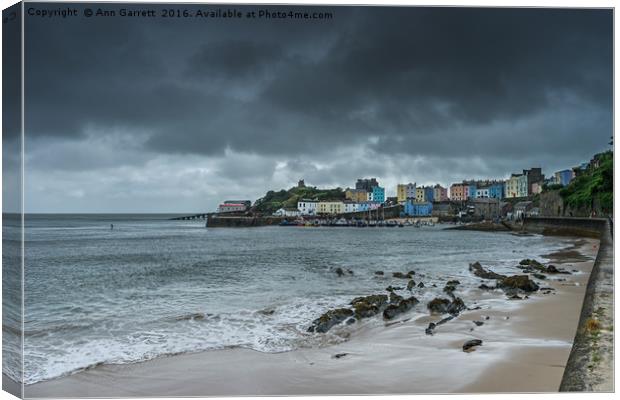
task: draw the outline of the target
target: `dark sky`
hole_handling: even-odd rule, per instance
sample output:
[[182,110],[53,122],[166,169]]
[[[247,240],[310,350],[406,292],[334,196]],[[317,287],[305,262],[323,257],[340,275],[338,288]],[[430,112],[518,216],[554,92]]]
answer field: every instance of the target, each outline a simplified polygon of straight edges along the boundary
[[[257,198],[268,190],[291,187],[300,177],[313,186],[352,186],[357,177],[377,177],[392,196],[397,182],[447,185],[466,178],[504,178],[527,167],[541,166],[546,174],[575,165],[606,148],[612,132],[612,10],[353,7],[269,7],[273,10],[333,12],[331,20],[83,17],[84,4],[72,5],[81,15],[70,19],[26,17],[26,93],[26,210],[32,212],[185,212],[213,210],[222,199]],[[175,8],[210,10],[234,8],[245,13],[266,7],[191,6],[176,4]],[[63,8],[63,4],[29,5],[38,9]],[[156,10],[160,16],[162,7],[139,5],[126,8]],[[103,10],[120,10],[121,4],[99,4]]]

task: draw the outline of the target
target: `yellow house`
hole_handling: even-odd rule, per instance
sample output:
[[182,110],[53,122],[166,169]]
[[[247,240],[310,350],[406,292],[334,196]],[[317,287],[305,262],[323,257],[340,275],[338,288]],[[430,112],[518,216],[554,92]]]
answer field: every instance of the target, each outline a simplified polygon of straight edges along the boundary
[[341,201],[320,201],[317,206],[317,214],[340,214],[344,212],[344,203]]
[[425,192],[423,187],[420,187],[416,188],[416,202],[425,202]]
[[405,202],[409,199],[417,197],[417,189],[415,183],[410,183],[406,184],[397,184],[397,201],[400,203]]
[[368,194],[366,190],[360,189],[347,189],[345,192],[345,198],[352,201],[357,203],[362,202],[368,201]]

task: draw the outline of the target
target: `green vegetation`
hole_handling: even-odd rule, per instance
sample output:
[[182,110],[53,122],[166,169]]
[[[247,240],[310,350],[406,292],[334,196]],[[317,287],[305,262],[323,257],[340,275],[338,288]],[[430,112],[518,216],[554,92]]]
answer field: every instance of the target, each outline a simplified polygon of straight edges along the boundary
[[611,212],[613,209],[613,153],[609,151],[607,152],[598,154],[593,158],[599,162],[598,168],[591,165],[583,172],[579,175],[566,187],[560,190],[560,194],[567,205],[575,209],[588,209],[594,207],[598,204],[600,208],[603,212]]
[[290,209],[297,209],[297,202],[301,199],[332,200],[345,200],[345,193],[341,188],[329,189],[318,189],[315,187],[294,187],[288,190],[272,191],[267,192],[265,196],[257,200],[253,206],[254,211],[266,214],[270,214],[281,208]]

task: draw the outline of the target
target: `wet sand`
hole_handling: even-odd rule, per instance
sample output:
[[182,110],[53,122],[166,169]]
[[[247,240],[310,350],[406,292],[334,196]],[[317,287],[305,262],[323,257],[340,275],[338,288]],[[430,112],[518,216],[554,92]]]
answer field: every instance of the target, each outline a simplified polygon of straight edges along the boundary
[[[423,333],[428,323],[441,318],[427,316],[394,324],[359,330],[348,342],[323,348],[299,350],[285,353],[271,354],[242,349],[220,350],[174,356],[136,364],[102,366],[67,377],[25,386],[24,397],[181,396],[345,394],[471,393],[510,392],[557,392],[575,335],[587,282],[598,247],[598,241],[593,239],[578,239],[578,252],[593,259],[587,261],[571,256],[562,264],[562,251],[550,256],[558,267],[581,272],[570,275],[550,275],[541,286],[555,288],[554,294],[544,294],[540,291],[523,300],[508,300],[504,297],[488,302],[483,309],[464,312],[452,321],[438,327],[432,337]],[[469,339],[482,339],[484,344],[471,353],[462,352],[462,344]],[[479,299],[492,299],[498,295],[480,291]],[[474,320],[485,322],[482,326],[475,326]],[[515,267],[515,274],[522,272]],[[334,355],[347,353],[338,358]]]

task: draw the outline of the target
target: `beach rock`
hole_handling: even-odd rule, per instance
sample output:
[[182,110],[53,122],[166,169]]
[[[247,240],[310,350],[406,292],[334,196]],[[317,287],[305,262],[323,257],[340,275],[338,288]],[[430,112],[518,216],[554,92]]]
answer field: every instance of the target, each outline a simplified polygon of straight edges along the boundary
[[469,265],[469,270],[475,274],[473,275],[475,275],[484,279],[493,279],[497,280],[505,278],[505,276],[485,269],[482,266],[479,262],[475,262],[475,263]]
[[419,282],[417,286],[419,288],[424,288],[425,286],[423,282]]
[[388,296],[386,295],[381,294],[377,294],[375,295],[371,295],[359,297],[354,298],[350,303],[353,306],[358,303],[367,303],[375,305],[379,307],[380,307],[387,304],[388,300]]
[[552,274],[570,274],[572,273],[566,270],[560,269],[559,269],[553,265],[548,265],[546,269],[546,272]]
[[386,288],[386,291],[391,292],[398,290],[402,290],[404,288],[396,286],[391,286],[391,285]]
[[531,292],[539,290],[539,286],[526,275],[515,275],[513,276],[504,278],[498,282],[498,287],[504,290],[516,289],[521,290],[527,292]]
[[415,282],[414,280],[410,280],[407,285],[407,290],[411,291],[415,286]]
[[388,296],[384,295],[371,295],[367,296],[359,297],[353,299],[350,303],[354,309],[355,316],[357,319],[368,318],[380,313],[381,309],[387,304],[388,300]]
[[480,346],[483,344],[482,340],[477,339],[473,339],[464,343],[462,347],[464,352],[470,352],[475,350],[475,347]]
[[349,269],[346,270],[349,275],[354,275],[354,274],[353,270]]
[[344,270],[341,268],[339,267],[335,269],[335,273],[340,277],[344,275]]
[[457,315],[462,311],[466,309],[466,306],[461,298],[454,298],[453,300],[448,307],[448,313],[453,315]]
[[393,292],[391,292],[390,295],[389,300],[390,298],[390,304],[397,304],[404,299],[403,297]]
[[436,329],[436,324],[432,322],[431,322],[425,330],[425,334],[430,335],[432,335],[434,332],[435,327]]
[[318,318],[313,321],[311,326],[308,328],[308,332],[324,333],[330,330],[334,326],[344,321],[349,317],[353,316],[354,312],[352,310],[345,308],[339,308],[337,309],[329,310]]
[[450,300],[443,298],[435,298],[427,304],[427,307],[431,313],[432,314],[443,314],[447,313],[448,308],[450,304]]
[[372,317],[380,312],[380,308],[374,304],[363,302],[359,302],[354,305],[354,309],[355,317],[359,319]]
[[373,274],[383,276],[384,274],[384,272],[382,271],[375,271],[375,273]]
[[497,287],[492,287],[485,284],[481,284],[478,288],[482,290],[495,290],[496,288]]
[[384,319],[388,320],[394,318],[398,315],[408,311],[414,307],[414,306],[420,302],[414,297],[412,296],[408,298],[402,300],[397,304],[391,304],[384,310],[383,315]]
[[513,296],[509,296],[509,299],[512,300],[522,300],[523,298],[516,294],[511,295]]
[[411,270],[412,271],[408,271],[407,274],[407,275],[411,275],[411,276],[415,275],[415,271]]
[[524,266],[528,266],[536,268],[544,268],[543,264],[533,259],[524,259],[519,262],[519,265]]
[[477,326],[481,326],[485,323],[482,321],[473,321],[473,323]]
[[336,359],[339,359],[348,355],[350,353],[339,353],[332,356],[332,357]]
[[446,285],[455,286],[460,285],[460,281],[456,280],[451,280],[447,282]]
[[345,323],[348,325],[354,324],[357,320],[354,318],[350,318],[348,319],[347,319]]
[[453,296],[453,292],[456,290],[456,286],[450,285],[446,285],[443,289],[444,292],[451,296]]
[[538,273],[533,273],[532,276],[538,279],[545,280],[546,280],[546,276],[542,274]]
[[394,278],[406,279],[410,279],[412,278],[412,274],[408,273],[407,274],[400,272],[393,272],[393,274],[392,274]]

